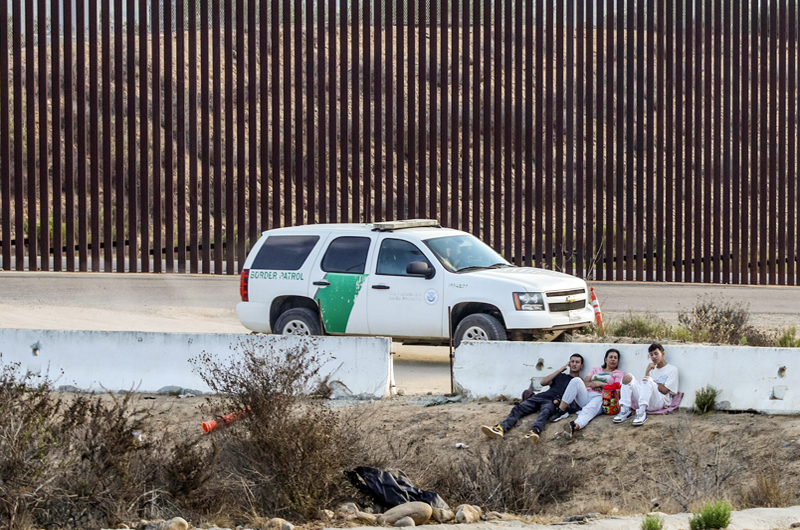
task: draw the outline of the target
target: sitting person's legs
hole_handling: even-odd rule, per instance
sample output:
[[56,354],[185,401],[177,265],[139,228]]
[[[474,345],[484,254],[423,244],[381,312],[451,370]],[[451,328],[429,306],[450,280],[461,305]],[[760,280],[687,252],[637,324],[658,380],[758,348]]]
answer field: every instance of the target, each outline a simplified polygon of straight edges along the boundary
[[539,398],[534,395],[516,405],[509,414],[504,421],[500,424],[504,432],[506,432],[515,426],[519,419],[535,412],[539,411],[543,404],[548,403],[549,400]]
[[570,403],[575,402],[580,407],[584,407],[589,400],[589,393],[583,381],[578,378],[573,378],[566,387],[559,406],[560,410],[566,411]]
[[578,429],[582,429],[601,412],[603,400],[602,394],[595,392],[589,392],[589,397],[588,401],[578,413],[576,420],[574,421],[575,425]]
[[665,406],[663,394],[660,393],[658,386],[651,378],[647,378],[647,380],[641,382],[639,392],[639,397],[637,401],[638,409],[645,407],[645,410],[649,411],[661,409]]

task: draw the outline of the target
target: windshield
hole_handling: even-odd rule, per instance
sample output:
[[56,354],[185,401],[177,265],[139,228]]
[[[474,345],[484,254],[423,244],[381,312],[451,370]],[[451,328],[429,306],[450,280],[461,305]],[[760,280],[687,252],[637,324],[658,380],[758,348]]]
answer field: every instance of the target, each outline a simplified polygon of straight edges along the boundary
[[488,268],[510,266],[506,260],[483,242],[471,235],[460,235],[443,237],[425,240],[426,245],[449,272],[464,272],[468,270],[475,270]]

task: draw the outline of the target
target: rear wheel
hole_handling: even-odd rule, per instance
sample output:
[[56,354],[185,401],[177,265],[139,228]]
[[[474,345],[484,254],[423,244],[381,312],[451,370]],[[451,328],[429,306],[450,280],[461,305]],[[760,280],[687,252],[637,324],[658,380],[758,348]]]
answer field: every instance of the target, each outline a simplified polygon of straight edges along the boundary
[[454,337],[454,346],[458,347],[463,340],[507,340],[507,334],[505,329],[498,319],[490,315],[483,313],[477,313],[465,317],[457,326]]
[[286,311],[277,319],[274,332],[283,335],[296,335],[301,336],[322,335],[318,314],[307,308],[294,308]]

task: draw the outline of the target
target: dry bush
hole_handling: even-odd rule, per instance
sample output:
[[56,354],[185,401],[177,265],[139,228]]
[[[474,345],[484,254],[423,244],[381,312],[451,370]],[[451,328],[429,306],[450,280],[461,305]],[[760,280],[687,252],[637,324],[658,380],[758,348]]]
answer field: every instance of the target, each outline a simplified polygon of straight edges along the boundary
[[743,490],[740,496],[740,500],[741,504],[747,507],[784,507],[790,504],[794,496],[790,488],[784,486],[779,479],[777,473],[761,473],[756,476],[755,483],[748,488]]
[[772,346],[775,338],[749,325],[750,313],[748,304],[737,304],[730,302],[715,301],[709,298],[699,298],[695,306],[690,311],[679,313],[678,318],[679,322],[689,333],[694,342],[706,342],[728,344],[740,344],[754,346]]
[[606,329],[608,335],[621,337],[642,338],[656,339],[671,338],[673,332],[671,327],[662,319],[654,315],[639,315],[630,313],[620,319],[610,322]]

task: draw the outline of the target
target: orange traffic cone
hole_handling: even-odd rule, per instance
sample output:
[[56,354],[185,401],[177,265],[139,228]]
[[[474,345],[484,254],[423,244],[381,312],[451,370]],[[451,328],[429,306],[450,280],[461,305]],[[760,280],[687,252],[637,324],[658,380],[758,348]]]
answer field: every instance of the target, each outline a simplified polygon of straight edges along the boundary
[[237,411],[221,417],[216,420],[211,420],[207,422],[202,422],[201,425],[203,430],[206,434],[222,426],[226,425],[235,421],[239,419],[245,415],[248,410],[244,410]]
[[593,287],[591,287],[591,299],[596,318],[597,326],[601,336],[605,336],[606,335],[604,327],[601,309]]

